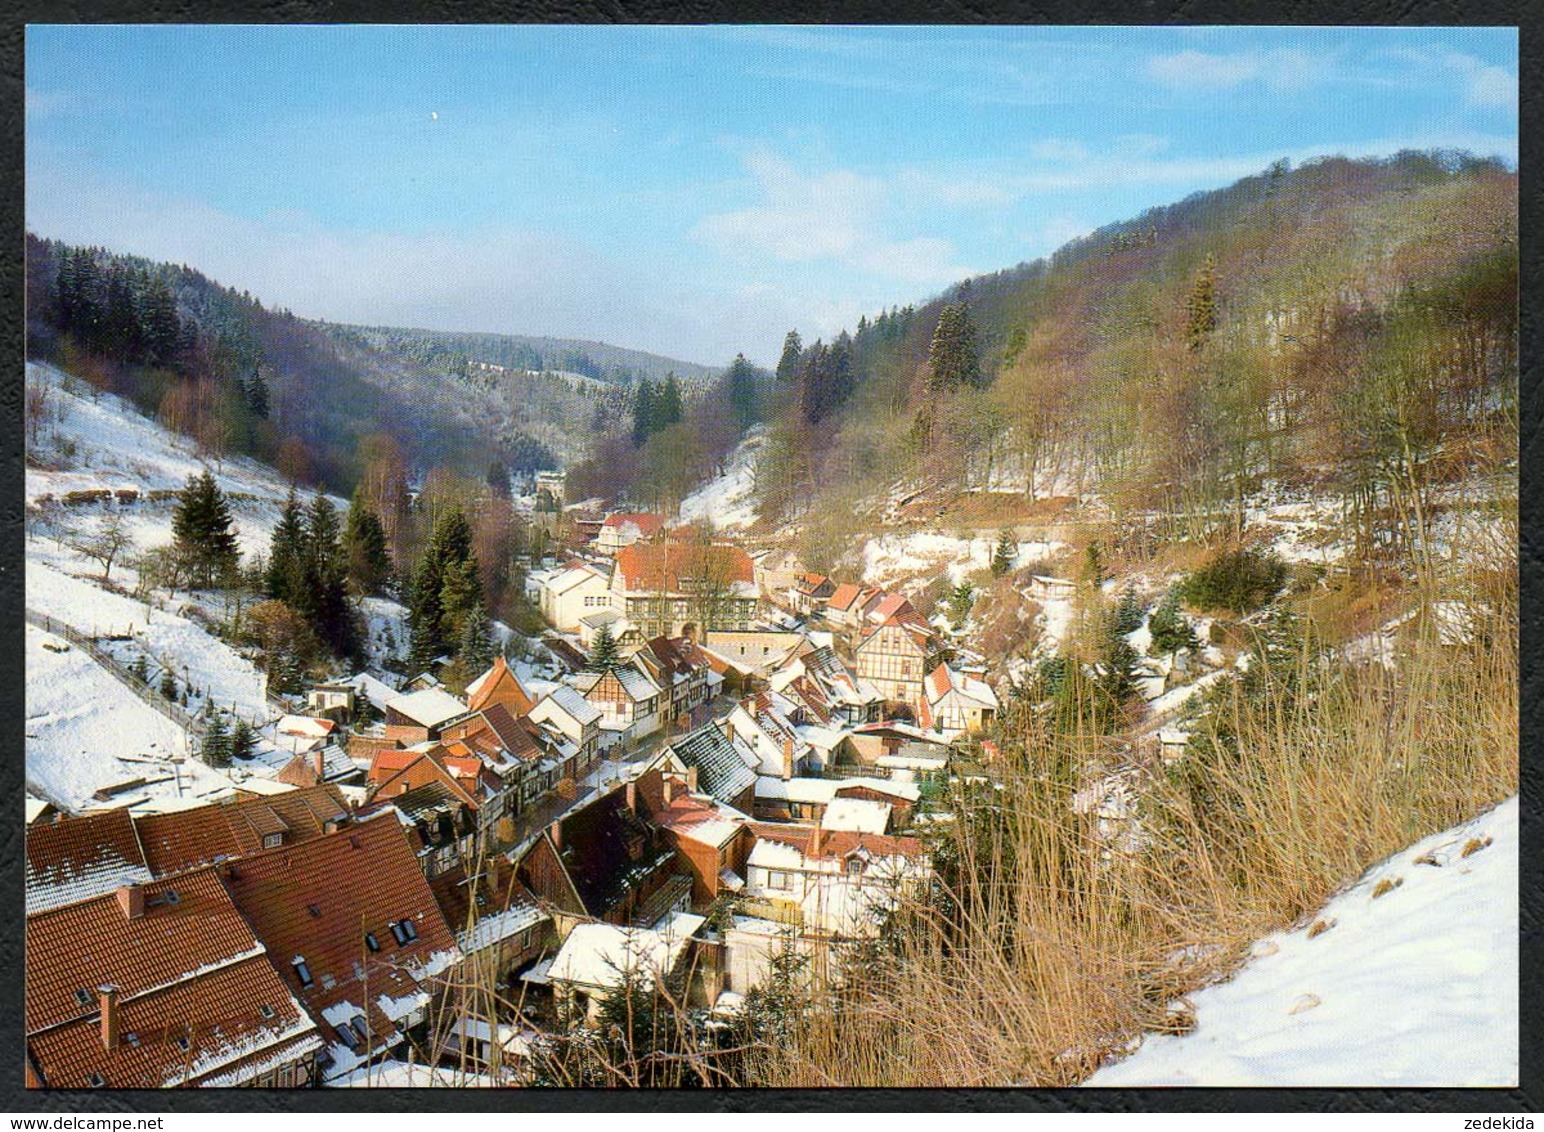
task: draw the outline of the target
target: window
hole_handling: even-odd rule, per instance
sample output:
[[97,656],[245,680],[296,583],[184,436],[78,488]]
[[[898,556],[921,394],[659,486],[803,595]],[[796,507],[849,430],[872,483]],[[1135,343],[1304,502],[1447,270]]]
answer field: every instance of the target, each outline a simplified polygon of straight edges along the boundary
[[529,947],[532,941],[533,929],[527,928],[522,935],[521,944],[522,949]]
[[769,889],[788,890],[791,886],[790,874],[785,871],[777,870],[767,870],[767,879],[766,884]]
[[377,938],[372,932],[367,932],[364,938],[369,951],[377,952],[381,949]]
[[357,1014],[352,1017],[351,1022],[352,1026],[361,1037],[363,1039],[368,1033],[368,1026],[364,1017],[362,1014]]
[[298,957],[291,962],[296,976],[303,988],[310,987],[314,981],[309,968],[303,958]]
[[858,876],[862,874],[864,867],[864,862],[862,858],[854,857],[848,860],[846,864],[846,871],[851,876]]
[[336,1031],[341,1040],[352,1050],[357,1051],[362,1044],[362,1040],[349,1023],[342,1023],[336,1027]]
[[191,1049],[191,1042],[189,1036],[183,1035],[174,1040],[177,1048],[183,1052],[189,1052]]
[[399,944],[406,944],[417,938],[416,928],[410,920],[405,919],[391,923],[391,929]]
[[271,848],[278,847],[282,842],[282,833],[275,832],[264,835],[262,843],[263,848]]
[[130,1032],[123,1035],[123,1040],[131,1047],[138,1047],[140,1043],[137,1033]]
[[75,997],[78,1004],[82,1006],[89,1006],[93,1001],[92,996],[86,989],[77,989],[75,992]]
[[276,1017],[276,1013],[274,1009],[271,1005],[265,1003],[260,1005],[259,1012],[264,1019],[271,1020]]
[[99,1072],[93,1071],[86,1079],[87,1086],[93,1088],[100,1088],[105,1087],[106,1081]]
[[165,891],[163,898],[166,905],[176,905],[180,903],[180,896],[176,889],[169,889]]

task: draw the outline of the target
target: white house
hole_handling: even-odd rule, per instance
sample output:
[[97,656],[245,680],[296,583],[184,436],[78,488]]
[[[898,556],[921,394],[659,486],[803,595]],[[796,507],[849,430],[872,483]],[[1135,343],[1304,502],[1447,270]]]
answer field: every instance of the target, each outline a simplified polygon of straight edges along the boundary
[[538,600],[541,615],[560,632],[573,632],[578,629],[581,618],[610,607],[610,580],[599,570],[576,560],[542,582],[538,590]]
[[796,918],[805,932],[850,937],[875,935],[884,912],[925,884],[930,872],[926,847],[915,838],[757,822],[751,828],[758,838],[748,857],[746,895],[776,907],[788,918]]
[[1000,706],[995,692],[983,681],[940,663],[923,682],[924,697],[918,707],[922,726],[945,732],[976,732],[985,728],[994,718]]

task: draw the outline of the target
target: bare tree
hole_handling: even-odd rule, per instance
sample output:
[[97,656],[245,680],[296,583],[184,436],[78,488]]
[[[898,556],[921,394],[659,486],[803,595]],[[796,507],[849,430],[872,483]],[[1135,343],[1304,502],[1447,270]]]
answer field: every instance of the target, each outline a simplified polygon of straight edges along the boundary
[[112,566],[126,551],[133,550],[134,540],[121,512],[115,511],[83,534],[76,535],[66,544],[74,551],[101,564],[103,571],[102,576],[104,581],[109,579]]

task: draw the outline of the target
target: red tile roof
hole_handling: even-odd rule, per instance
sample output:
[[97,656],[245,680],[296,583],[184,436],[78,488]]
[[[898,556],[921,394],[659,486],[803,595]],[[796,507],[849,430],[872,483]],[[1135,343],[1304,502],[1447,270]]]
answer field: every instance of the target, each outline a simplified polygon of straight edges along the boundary
[[481,710],[494,704],[507,705],[515,715],[522,715],[528,712],[535,702],[502,657],[497,657],[491,667],[467,687],[468,707],[474,711]]
[[662,530],[666,520],[666,516],[650,513],[616,513],[607,516],[601,525],[603,528],[618,529],[630,522],[639,529],[642,538],[651,538]]
[[617,557],[617,569],[627,591],[684,593],[682,578],[708,578],[725,586],[737,583],[754,584],[754,565],[744,549],[726,544],[686,544],[678,543],[652,544],[636,543],[619,550]]
[[914,858],[926,858],[928,851],[926,845],[917,838],[848,831],[821,830],[819,852],[811,853],[814,828],[786,823],[751,822],[749,827],[757,838],[797,848],[808,857],[825,858],[840,858],[862,849],[874,856],[904,856]]
[[51,824],[26,828],[25,903],[30,912],[108,893],[127,882],[152,879],[129,811],[120,809],[74,818],[64,818]]
[[[187,977],[188,973],[259,951],[261,946],[210,868],[142,886],[144,913],[130,920],[116,893],[26,917],[26,1028],[29,1033],[94,1014],[98,1008],[96,989],[103,984],[117,985],[124,1000]],[[84,1004],[76,996],[80,990],[88,993]],[[168,902],[169,891],[177,894],[175,903]]]
[[[196,1083],[235,1084],[320,1050],[321,1042],[315,1025],[281,983],[265,955],[257,954],[135,998],[121,992],[117,1008],[119,1041],[112,1050],[105,1050],[94,999],[92,1016],[28,1037],[28,1052],[48,1088],[85,1089],[96,1072],[106,1087],[117,1089],[162,1087]],[[186,1040],[186,1051],[177,1043]]]
[[281,833],[287,845],[321,836],[328,821],[348,817],[349,810],[336,786],[322,785],[235,802],[218,803],[193,809],[137,818],[136,825],[147,862],[155,876],[166,876],[212,863],[220,858],[234,858],[261,850],[264,836]]
[[[441,966],[459,956],[453,938],[395,813],[389,811],[299,846],[262,852],[232,865],[225,881],[236,903],[268,947],[269,956],[282,981],[323,1024],[323,1037],[346,1055],[329,1013],[344,1020],[353,1013],[365,1014],[376,1046],[394,1032],[401,1004],[420,992],[426,965]],[[391,926],[405,920],[411,922],[417,938],[401,944]],[[313,981],[304,987],[291,960],[302,957]],[[369,952],[364,933],[372,933],[381,950]]]
[[859,598],[865,592],[859,586],[853,583],[839,583],[834,592],[827,602],[827,607],[845,613]]

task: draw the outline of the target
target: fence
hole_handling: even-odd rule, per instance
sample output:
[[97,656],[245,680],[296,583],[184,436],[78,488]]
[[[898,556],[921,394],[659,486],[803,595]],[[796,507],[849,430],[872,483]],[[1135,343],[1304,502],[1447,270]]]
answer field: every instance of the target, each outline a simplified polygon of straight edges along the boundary
[[181,727],[201,743],[206,729],[203,721],[162,697],[157,691],[141,681],[93,638],[45,614],[29,609],[25,613],[26,622],[63,639],[80,648],[143,702]]

